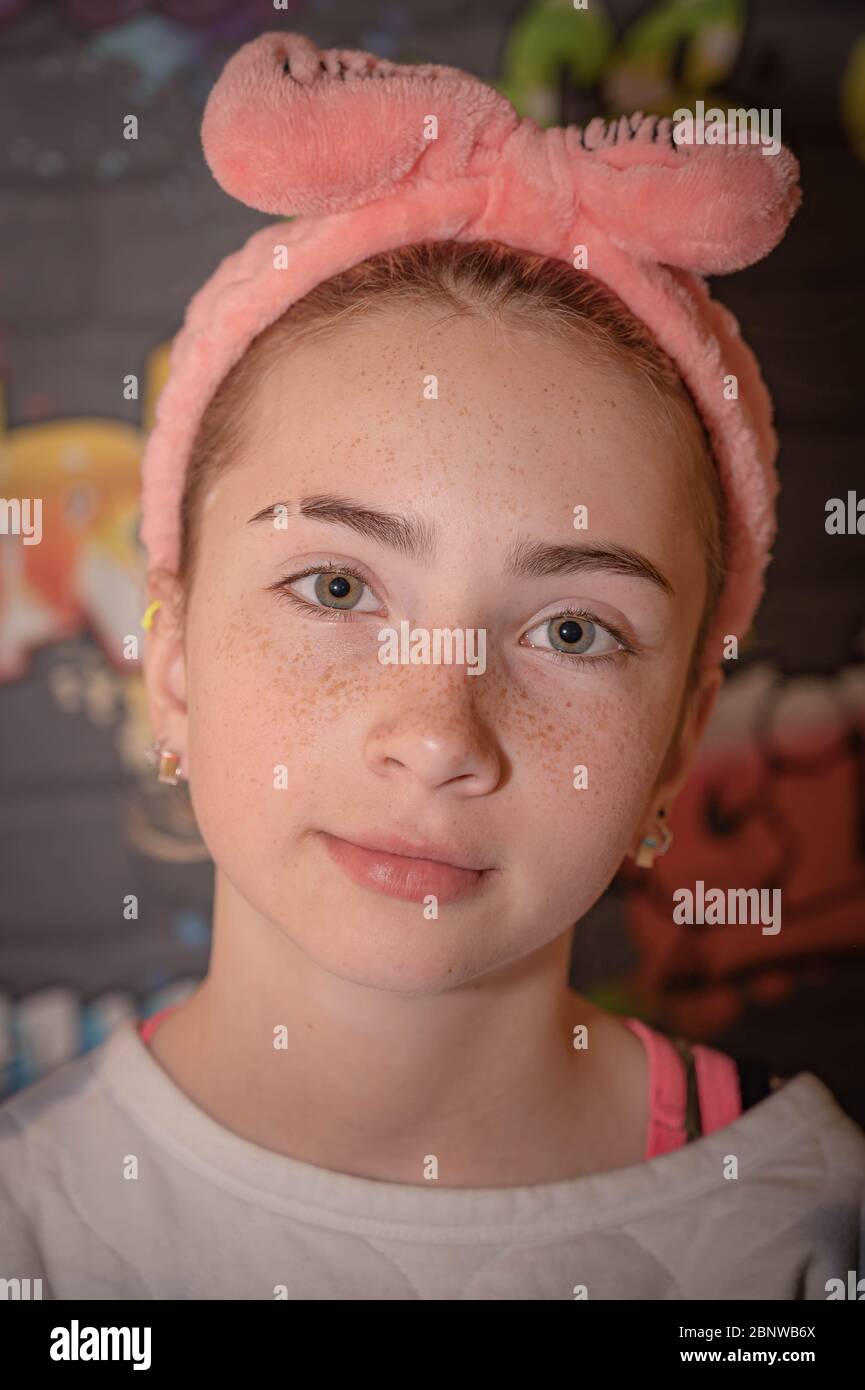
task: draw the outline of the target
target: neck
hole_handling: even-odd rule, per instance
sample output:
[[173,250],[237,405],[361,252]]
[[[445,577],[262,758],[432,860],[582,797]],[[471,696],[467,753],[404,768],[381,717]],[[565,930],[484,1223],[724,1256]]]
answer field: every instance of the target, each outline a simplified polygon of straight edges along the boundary
[[[459,986],[418,994],[360,984],[321,969],[283,930],[257,915],[218,873],[211,964],[206,979],[157,1031],[152,1045],[155,1058],[198,1105],[226,1127],[261,1146],[319,1166],[386,1181],[423,1183],[434,1154],[442,1186],[496,1186],[560,1180],[602,1167],[621,1130],[615,1118],[634,1097],[623,1084],[622,1045],[633,1062],[636,1039],[568,985],[570,933],[566,931],[529,956]],[[589,1048],[574,1049],[574,1028],[588,1024]],[[620,1159],[639,1161],[627,1147]]]

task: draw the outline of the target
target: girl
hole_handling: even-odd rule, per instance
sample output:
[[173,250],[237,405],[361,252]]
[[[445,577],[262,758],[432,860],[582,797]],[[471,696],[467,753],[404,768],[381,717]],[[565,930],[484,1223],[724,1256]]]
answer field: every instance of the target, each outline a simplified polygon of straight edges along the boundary
[[187,790],[216,869],[212,959],[206,979],[181,1005],[133,1026],[0,1107],[0,1276],[38,1278],[52,1298],[574,1299],[822,1299],[861,1262],[857,1222],[865,1184],[865,1137],[814,1074],[762,1079],[711,1047],[687,1045],[597,1007],[568,987],[570,930],[603,894],[627,854],[649,871],[721,683],[722,640],[748,633],[774,531],[774,440],[765,388],[731,318],[709,299],[701,274],[754,261],[779,239],[797,203],[795,160],[744,147],[677,146],[667,121],[542,132],[483,84],[450,68],[406,68],[277,33],[245,46],[226,67],[204,113],[204,150],[220,183],[256,208],[300,216],[257,233],[191,301],[145,458],[142,533],[150,559],[146,679],[162,779]]

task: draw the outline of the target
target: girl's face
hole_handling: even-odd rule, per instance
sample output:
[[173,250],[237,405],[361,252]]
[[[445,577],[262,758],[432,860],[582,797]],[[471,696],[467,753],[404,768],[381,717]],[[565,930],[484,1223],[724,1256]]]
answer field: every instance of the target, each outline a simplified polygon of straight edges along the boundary
[[[262,383],[250,408],[245,456],[227,469],[204,498],[184,642],[163,627],[149,677],[158,730],[180,751],[201,833],[248,926],[270,922],[324,969],[373,987],[434,993],[518,959],[561,934],[594,904],[679,782],[716,690],[688,703],[682,734],[675,738],[691,651],[705,598],[705,562],[685,481],[686,449],[645,385],[629,373],[524,334],[465,319],[404,311],[366,320],[320,343],[299,344]],[[468,885],[418,876],[402,897],[379,891],[332,857],[327,836],[368,845],[397,835],[439,846],[438,858],[486,871]],[[379,633],[463,631],[468,657],[386,665]]]

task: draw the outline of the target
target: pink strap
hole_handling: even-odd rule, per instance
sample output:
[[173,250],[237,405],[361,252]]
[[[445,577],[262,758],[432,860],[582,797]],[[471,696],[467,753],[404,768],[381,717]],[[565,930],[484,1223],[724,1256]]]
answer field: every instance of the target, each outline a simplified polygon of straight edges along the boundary
[[[647,1051],[649,1070],[649,1122],[645,1158],[649,1159],[681,1147],[686,1143],[685,1117],[687,1094],[686,1073],[684,1063],[670,1040],[635,1017],[621,1019],[641,1040]],[[702,1044],[692,1044],[703,1134],[707,1135],[729,1123],[741,1113],[742,1107],[739,1079],[735,1061],[722,1052]]]
[[165,1016],[172,1011],[175,1005],[165,1007],[157,1012],[139,1025],[139,1032],[143,1042],[149,1043],[156,1029]]
[[703,1044],[692,1044],[700,1103],[703,1133],[708,1134],[729,1124],[741,1114],[743,1108],[739,1075],[734,1059],[715,1049]]
[[675,1048],[665,1037],[636,1018],[621,1019],[643,1042],[648,1058],[649,1082],[649,1119],[645,1159],[682,1147],[686,1140],[684,1121],[686,1098],[686,1084],[684,1068]]

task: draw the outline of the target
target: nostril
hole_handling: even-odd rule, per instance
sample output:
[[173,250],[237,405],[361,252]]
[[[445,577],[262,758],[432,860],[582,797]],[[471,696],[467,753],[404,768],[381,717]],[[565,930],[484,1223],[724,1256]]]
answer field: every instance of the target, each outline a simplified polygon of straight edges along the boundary
[[288,57],[286,56],[283,62],[282,66],[282,70],[283,74],[291,76],[290,67]]

